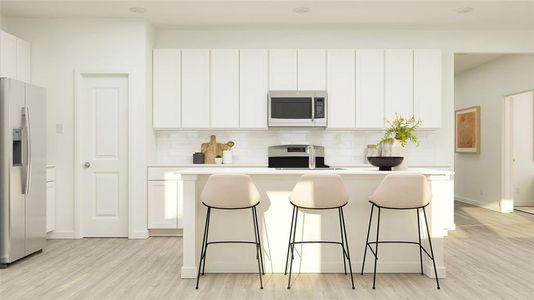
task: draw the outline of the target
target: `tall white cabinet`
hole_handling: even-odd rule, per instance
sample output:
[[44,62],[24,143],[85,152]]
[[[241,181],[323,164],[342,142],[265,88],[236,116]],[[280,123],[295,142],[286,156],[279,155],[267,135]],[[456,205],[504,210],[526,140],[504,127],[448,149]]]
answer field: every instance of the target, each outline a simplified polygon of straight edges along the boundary
[[210,108],[211,124],[211,128],[218,129],[230,129],[239,127],[239,54],[238,50],[224,49],[219,50],[211,50],[211,77],[210,81],[211,103]]
[[386,111],[385,116],[387,120],[392,121],[397,113],[402,116],[409,117],[413,115],[413,50],[409,49],[395,49],[391,50],[386,50],[385,57],[385,103]]
[[326,90],[328,91],[328,128],[337,129],[350,129],[355,128],[356,115],[356,90],[355,51],[352,49],[340,49],[338,50],[328,50],[327,57],[327,75],[328,81]]
[[153,127],[159,129],[166,129],[181,128],[181,61],[180,50],[170,49],[155,49],[153,53]]
[[182,100],[181,112],[182,128],[191,129],[206,129],[210,128],[210,52],[206,49],[182,49],[181,72],[181,102]]
[[239,108],[240,128],[249,129],[267,129],[267,94],[269,90],[269,67],[268,50],[264,49],[244,49],[240,50],[239,79],[240,80],[239,87],[240,93]]
[[4,31],[0,31],[0,76],[15,79],[29,83],[31,82],[31,48],[30,43]]
[[442,85],[442,56],[441,51],[433,49],[423,49],[419,50],[414,50],[414,116],[422,121],[421,128],[437,129],[441,127]]
[[356,128],[369,129],[380,129],[384,127],[385,99],[385,63],[384,50],[375,49],[356,50]]

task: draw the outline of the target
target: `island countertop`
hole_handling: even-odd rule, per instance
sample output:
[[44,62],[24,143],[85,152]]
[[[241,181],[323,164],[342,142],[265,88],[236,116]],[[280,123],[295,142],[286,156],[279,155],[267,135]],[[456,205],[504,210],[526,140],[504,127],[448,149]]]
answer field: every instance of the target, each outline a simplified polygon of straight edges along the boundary
[[419,173],[425,175],[441,175],[445,176],[454,174],[454,172],[441,170],[422,168],[410,168],[406,170],[380,171],[376,168],[372,167],[346,168],[316,169],[303,169],[279,168],[257,167],[227,167],[229,168],[219,167],[214,168],[206,167],[193,167],[189,168],[185,168],[175,173],[185,175],[208,175],[220,173],[235,174],[262,175],[297,175],[314,173],[348,175],[385,175],[394,173],[399,174]]

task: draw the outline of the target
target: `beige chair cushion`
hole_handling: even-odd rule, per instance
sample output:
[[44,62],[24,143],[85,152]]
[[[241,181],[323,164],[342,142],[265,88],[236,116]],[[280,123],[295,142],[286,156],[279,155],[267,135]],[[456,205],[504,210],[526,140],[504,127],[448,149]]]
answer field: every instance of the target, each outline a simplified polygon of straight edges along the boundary
[[250,176],[242,174],[214,174],[209,177],[200,196],[203,203],[210,207],[230,209],[253,207],[258,204],[261,196],[257,188],[250,177]]
[[291,203],[299,207],[306,208],[319,209],[334,208],[343,206],[348,203],[349,197],[342,179],[339,175],[333,174],[310,174],[308,175],[303,175],[295,186],[289,197]]
[[421,174],[391,174],[386,176],[375,191],[373,195],[369,197],[370,202],[374,203],[379,206],[384,207],[403,209],[422,207],[428,205],[431,200],[431,190],[430,185],[426,177]]

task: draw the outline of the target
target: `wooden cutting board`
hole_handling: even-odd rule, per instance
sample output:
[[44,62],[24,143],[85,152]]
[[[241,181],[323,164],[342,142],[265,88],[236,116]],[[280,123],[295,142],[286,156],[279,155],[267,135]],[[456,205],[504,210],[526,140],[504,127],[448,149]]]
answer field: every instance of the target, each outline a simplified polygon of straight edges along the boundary
[[214,164],[215,162],[215,157],[217,156],[221,156],[222,158],[223,152],[223,151],[228,150],[229,150],[236,144],[232,141],[230,141],[226,143],[217,143],[215,135],[211,135],[210,138],[210,142],[208,143],[203,143],[201,146],[201,151],[205,156],[204,164]]

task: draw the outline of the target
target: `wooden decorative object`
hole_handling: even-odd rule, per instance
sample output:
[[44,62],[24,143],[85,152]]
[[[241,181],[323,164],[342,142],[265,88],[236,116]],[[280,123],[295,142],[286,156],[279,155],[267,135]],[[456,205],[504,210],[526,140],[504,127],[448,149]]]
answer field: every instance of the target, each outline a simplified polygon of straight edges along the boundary
[[221,156],[222,158],[223,152],[223,151],[227,150],[231,150],[231,149],[235,144],[235,142],[231,141],[228,142],[223,144],[224,143],[217,143],[216,140],[216,136],[211,134],[210,138],[210,142],[208,143],[203,143],[201,146],[201,152],[204,153],[205,157],[205,164],[214,164],[215,162],[215,157],[217,156]]
[[476,106],[460,110],[456,110],[455,132],[456,137],[455,138],[456,152],[461,153],[469,153],[480,154],[480,106]]

